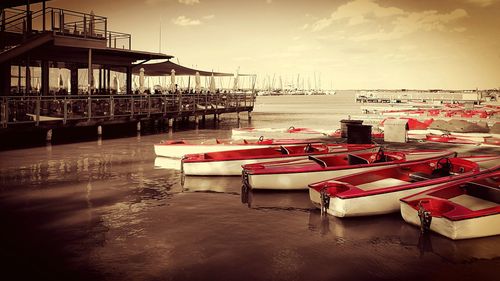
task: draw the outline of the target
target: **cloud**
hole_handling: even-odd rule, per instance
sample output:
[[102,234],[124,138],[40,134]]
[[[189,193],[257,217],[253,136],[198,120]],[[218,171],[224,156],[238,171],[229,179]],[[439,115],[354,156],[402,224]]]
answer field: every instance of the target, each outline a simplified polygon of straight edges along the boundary
[[203,19],[208,20],[210,20],[214,18],[216,16],[212,14],[209,15],[203,16]]
[[343,20],[347,20],[348,26],[358,25],[370,21],[369,18],[381,18],[405,14],[405,13],[402,9],[395,7],[385,7],[381,6],[373,0],[354,0],[338,7],[330,16],[331,17],[321,19],[312,24],[312,31],[320,31],[330,26],[334,21]]
[[201,2],[198,0],[178,0],[178,2],[182,4],[189,5],[199,4]]
[[183,26],[194,26],[202,24],[201,20],[191,19],[184,16],[180,16],[176,18],[171,21],[176,25]]
[[[404,36],[421,30],[426,31],[447,31],[447,24],[458,20],[467,17],[468,15],[466,11],[462,9],[457,9],[449,13],[441,14],[434,10],[420,12],[408,13],[407,15],[396,18],[392,23],[393,27],[392,30],[387,31],[382,29],[377,32],[364,34],[351,37],[352,40],[357,41],[380,40],[391,40],[400,38]],[[461,32],[465,30],[455,28],[454,30]]]
[[481,7],[486,7],[491,5],[499,1],[497,0],[464,0],[467,2],[471,4],[473,4],[477,5]]
[[418,12],[409,12],[397,7],[385,7],[381,6],[373,0],[354,0],[340,6],[327,18],[317,20],[310,25],[306,24],[301,29],[308,29],[317,32],[324,30],[333,25],[340,26],[342,21],[345,27],[349,27],[362,25],[372,29],[369,32],[359,33],[352,32],[347,38],[356,41],[381,40],[391,40],[400,38],[406,35],[420,31],[448,31],[464,32],[464,28],[450,26],[452,23],[469,16],[465,9],[456,9],[447,13],[441,13],[435,10],[429,10]]
[[273,0],[266,0],[267,5],[268,4],[272,4],[273,2]]

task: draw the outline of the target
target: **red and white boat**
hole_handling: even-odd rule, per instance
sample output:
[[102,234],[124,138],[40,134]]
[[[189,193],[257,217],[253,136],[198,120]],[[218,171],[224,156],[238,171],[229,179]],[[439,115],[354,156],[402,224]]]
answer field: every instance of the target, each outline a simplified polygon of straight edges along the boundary
[[388,167],[395,167],[403,163],[410,163],[430,159],[437,159],[450,156],[456,153],[451,151],[431,150],[407,151],[385,151],[380,150],[379,152],[372,152],[354,155],[349,153],[325,156],[309,156],[308,159],[303,159],[295,161],[283,161],[268,163],[262,163],[247,165],[243,166],[243,182],[247,187],[255,189],[279,189],[284,190],[307,189],[309,184],[355,173],[370,171]]
[[330,131],[317,129],[305,128],[296,128],[292,126],[288,128],[255,128],[251,127],[243,128],[238,128],[232,129],[232,139],[257,139],[262,136],[269,138],[283,138],[306,139],[323,138],[328,137],[329,134],[334,132]]
[[404,198],[400,200],[401,213],[404,220],[409,223],[420,226],[422,231],[431,230],[454,240],[482,237],[496,235],[500,235],[500,170],[488,173],[483,173],[444,185]]
[[500,155],[484,155],[459,158],[445,158],[422,161],[372,171],[353,174],[309,185],[309,193],[311,201],[324,212],[339,217],[375,215],[400,211],[399,199],[423,191],[482,172],[486,170],[500,168]]
[[305,160],[309,155],[319,156],[332,155],[342,153],[360,153],[378,151],[378,146],[369,144],[364,145],[348,144],[333,144],[313,143],[305,145],[291,145],[276,147],[272,147],[226,151],[185,155],[181,161],[182,169],[185,175],[215,175],[220,176],[241,175],[242,171],[242,165],[283,160]]
[[496,146],[500,145],[499,138],[492,136],[496,136],[499,134],[464,133],[461,134],[457,133],[453,133],[449,134],[438,135],[430,134],[426,135],[426,141],[429,142],[443,143],[456,144],[468,144],[473,145],[492,146]]
[[274,147],[282,145],[299,144],[304,144],[311,143],[311,140],[297,139],[265,139],[261,138],[257,140],[210,140],[202,142],[179,140],[174,140],[164,141],[159,144],[154,145],[155,154],[158,156],[174,158],[181,158],[186,154],[204,153],[234,150],[252,149],[266,147]]

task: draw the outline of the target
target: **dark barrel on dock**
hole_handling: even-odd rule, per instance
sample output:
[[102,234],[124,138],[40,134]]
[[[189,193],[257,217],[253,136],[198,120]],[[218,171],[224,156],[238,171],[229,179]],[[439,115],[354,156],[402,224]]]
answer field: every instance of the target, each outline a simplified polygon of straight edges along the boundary
[[369,144],[372,142],[371,139],[371,132],[372,126],[370,125],[352,124],[348,124],[347,127],[347,143],[350,144]]
[[341,125],[341,136],[342,138],[346,138],[348,136],[347,132],[348,130],[347,126],[350,124],[354,124],[361,125],[363,122],[363,120],[356,120],[344,119],[340,121]]

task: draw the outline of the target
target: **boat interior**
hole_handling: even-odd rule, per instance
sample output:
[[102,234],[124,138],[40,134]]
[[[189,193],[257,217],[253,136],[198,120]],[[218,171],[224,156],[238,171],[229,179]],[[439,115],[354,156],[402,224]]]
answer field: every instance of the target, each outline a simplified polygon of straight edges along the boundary
[[452,220],[457,220],[482,216],[494,214],[500,212],[500,172],[496,172],[490,176],[481,179],[445,187],[424,194],[417,199],[408,203],[418,210],[420,204],[426,210],[431,212],[432,216],[437,217],[443,216]]
[[[351,190],[350,194],[345,196],[353,195],[361,191],[366,191],[386,189],[389,190],[394,187],[421,181],[462,174],[479,170],[478,164],[470,161],[458,158],[442,158],[438,160],[424,161],[409,165],[405,165],[376,170],[369,173],[363,173],[363,177],[355,174],[336,179],[339,182],[345,183],[350,187],[343,191]],[[364,158],[359,158],[364,160]]]
[[345,154],[335,155],[319,157],[309,156],[309,159],[314,161],[319,164],[324,168],[331,167],[361,165],[376,163],[390,162],[393,161],[404,160],[405,158],[404,154],[395,152],[385,153],[380,149],[379,152],[371,153],[351,154],[353,153]]

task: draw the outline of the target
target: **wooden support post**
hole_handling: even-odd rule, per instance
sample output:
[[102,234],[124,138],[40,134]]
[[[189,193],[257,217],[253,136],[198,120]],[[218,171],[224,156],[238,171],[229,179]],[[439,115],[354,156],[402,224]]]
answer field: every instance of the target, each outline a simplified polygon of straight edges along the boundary
[[89,122],[91,119],[91,113],[92,115],[91,109],[92,101],[90,97],[90,95],[87,99],[87,114],[88,116],[87,117]]
[[0,107],[1,113],[1,119],[2,127],[5,128],[7,127],[8,115],[7,108],[8,110],[8,99],[7,97],[3,97],[2,100],[1,109]]
[[94,85],[93,77],[92,60],[92,50],[90,47],[88,50],[88,94],[90,95]]
[[168,127],[171,128],[172,128],[174,123],[174,119],[173,118],[169,118],[168,121]]
[[47,142],[51,142],[53,136],[53,132],[52,129],[49,129],[46,133],[46,140]]
[[98,136],[102,136],[102,127],[100,124],[97,128],[97,134]]
[[141,130],[141,122],[139,122],[141,121],[137,122],[137,127],[136,125],[137,132],[140,132]]
[[128,66],[126,70],[126,94],[131,94],[132,92],[132,67]]
[[68,108],[67,109],[68,104],[66,98],[64,98],[63,101],[63,123],[65,126],[67,122]]
[[40,121],[40,116],[41,98],[39,95],[36,100],[35,111],[35,125],[38,126]]
[[49,65],[48,61],[44,60],[42,61],[41,72],[41,85],[42,91],[41,89],[41,94],[46,96],[49,95]]
[[110,98],[110,119],[113,120],[114,118],[114,114],[115,108],[114,99],[112,95]]

